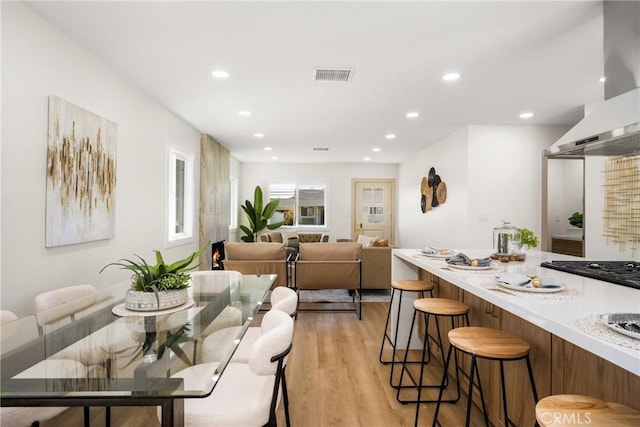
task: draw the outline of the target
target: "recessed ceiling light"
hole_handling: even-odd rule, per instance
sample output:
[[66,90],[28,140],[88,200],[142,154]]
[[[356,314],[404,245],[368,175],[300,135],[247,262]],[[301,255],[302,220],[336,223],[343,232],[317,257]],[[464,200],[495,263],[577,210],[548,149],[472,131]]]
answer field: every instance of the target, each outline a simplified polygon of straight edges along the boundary
[[251,112],[249,111],[239,111],[238,114],[242,116],[250,116],[251,114]]
[[419,113],[417,112],[410,112],[406,114],[406,117],[409,118],[415,118],[419,116]]
[[364,157],[363,160],[368,161],[372,159],[369,157]]
[[385,138],[388,139],[395,139],[396,137],[396,135],[394,134],[389,134],[385,135]]
[[377,147],[376,147],[371,150],[374,152],[380,152],[381,150],[381,148]]
[[534,114],[531,112],[524,112],[520,114],[519,117],[523,119],[528,119],[532,117],[533,117]]
[[262,133],[254,133],[254,137],[259,138],[263,138],[264,136],[264,134]]
[[461,77],[460,73],[455,72],[451,72],[451,73],[444,74],[442,78],[445,81],[453,81],[457,80]]
[[271,147],[264,147],[264,150],[267,151],[272,151],[273,148]]
[[227,78],[229,76],[228,72],[221,70],[213,70],[211,74],[213,77],[223,79],[223,78]]
[[279,158],[276,156],[271,156],[272,161],[273,160],[277,160]]
[[603,83],[606,82],[606,78],[607,77],[603,76],[599,78],[599,82]]

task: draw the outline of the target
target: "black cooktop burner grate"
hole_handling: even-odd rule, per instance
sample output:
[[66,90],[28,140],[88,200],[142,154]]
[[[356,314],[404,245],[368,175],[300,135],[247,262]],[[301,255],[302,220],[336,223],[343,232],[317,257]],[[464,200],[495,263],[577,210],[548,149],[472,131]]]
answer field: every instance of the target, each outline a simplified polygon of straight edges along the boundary
[[541,263],[541,266],[565,272],[608,282],[633,288],[640,289],[640,263],[635,261],[552,261]]

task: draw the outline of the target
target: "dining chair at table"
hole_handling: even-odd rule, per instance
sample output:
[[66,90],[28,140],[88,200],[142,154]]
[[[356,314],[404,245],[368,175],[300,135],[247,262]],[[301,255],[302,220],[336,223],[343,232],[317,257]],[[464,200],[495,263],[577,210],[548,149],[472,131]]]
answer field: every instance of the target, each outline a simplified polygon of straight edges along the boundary
[[[202,362],[211,362],[224,360],[235,344],[234,342],[238,337],[242,330],[242,326],[234,326],[216,331],[205,338],[202,347],[202,353],[201,358]],[[297,307],[297,293],[291,288],[283,286],[277,286],[271,291],[270,298],[271,310],[278,310],[283,311],[293,317],[295,315]],[[252,326],[246,330],[231,359],[232,362],[239,362],[248,363],[248,359],[253,345],[262,332],[260,326]]]
[[[279,310],[286,313],[295,319],[297,311],[298,299],[298,293],[291,288],[279,286],[272,290],[270,298],[271,310]],[[256,340],[262,335],[261,327],[255,326],[248,328],[232,357],[231,361],[247,363],[251,352],[251,349]]]
[[[84,284],[64,287],[56,289],[39,294],[34,297],[34,303],[35,313],[40,333],[44,334],[58,329],[75,321],[91,313],[100,307],[106,301],[98,301],[98,293],[96,288],[91,285]],[[90,350],[84,349],[76,351],[61,351],[52,357],[78,360],[86,366],[94,367],[100,366],[105,369],[106,377],[111,377],[110,369],[111,363],[109,355],[99,348],[94,348]],[[89,427],[90,421],[89,406],[85,406],[84,411],[84,425]],[[110,407],[106,406],[106,425],[110,426]]]
[[[5,427],[11,427],[38,426],[41,421],[48,421],[68,409],[67,407],[2,407],[0,410],[0,426]],[[62,359],[55,359],[57,360],[45,361],[40,363],[26,371],[23,375],[38,377],[46,376],[47,372],[56,372],[61,377],[75,378],[86,376],[86,367],[80,363],[72,360]],[[13,330],[12,326],[18,324],[19,320],[17,316],[11,311],[7,310],[0,310],[0,328],[2,340],[14,338],[13,333],[20,332],[22,336],[29,332],[19,329]],[[2,347],[2,351],[9,351],[12,349],[5,346],[3,341]],[[33,329],[32,334],[33,337],[37,337],[37,330]],[[36,327],[35,322],[31,326]],[[17,325],[22,328],[25,325]]]
[[[294,322],[291,316],[279,310],[271,310],[264,315],[261,326],[262,334],[253,345],[248,363],[230,362],[220,376],[212,392],[208,397],[184,399],[184,427],[211,426],[276,426],[276,409],[281,396],[284,400],[286,419],[289,427],[288,399],[284,371],[284,362],[292,347]],[[217,363],[213,362],[189,367],[173,375],[172,378],[182,378],[185,383],[185,389],[196,389],[202,385],[205,371],[208,379],[214,376]],[[162,414],[158,409],[158,417]]]

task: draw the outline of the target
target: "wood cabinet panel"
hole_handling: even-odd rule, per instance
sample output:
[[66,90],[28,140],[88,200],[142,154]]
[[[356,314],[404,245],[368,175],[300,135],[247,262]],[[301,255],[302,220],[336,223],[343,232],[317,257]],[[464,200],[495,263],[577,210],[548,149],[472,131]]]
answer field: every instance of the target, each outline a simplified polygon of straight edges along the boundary
[[579,240],[564,239],[558,238],[552,238],[552,245],[551,252],[556,253],[576,256],[581,257],[583,256],[583,241]]
[[552,375],[552,394],[584,394],[607,401],[620,403],[640,410],[640,378],[617,366],[595,355],[559,338],[554,336],[552,342],[553,356]]
[[[551,378],[552,334],[508,312],[501,310],[501,329],[520,337],[527,341],[530,346],[530,356],[538,397],[549,395],[551,390]],[[525,360],[520,360],[505,363],[505,383],[509,415],[510,420],[518,426],[530,426],[535,424],[535,401],[531,389],[530,382]],[[497,426],[505,426],[503,410],[499,410]],[[499,366],[497,369],[497,375],[499,375]]]
[[[478,369],[488,415],[490,421],[495,425],[501,411],[501,402],[499,375],[499,368],[496,362],[484,359],[478,359]],[[500,322],[501,310],[482,299],[470,293],[463,291],[461,300],[470,307],[470,318],[471,326],[479,326],[493,328],[499,328]],[[461,379],[463,390],[468,390],[471,362],[471,357],[461,352],[459,359],[461,363],[462,369],[465,374]],[[478,408],[482,408],[479,390],[474,386],[474,391],[473,400]]]

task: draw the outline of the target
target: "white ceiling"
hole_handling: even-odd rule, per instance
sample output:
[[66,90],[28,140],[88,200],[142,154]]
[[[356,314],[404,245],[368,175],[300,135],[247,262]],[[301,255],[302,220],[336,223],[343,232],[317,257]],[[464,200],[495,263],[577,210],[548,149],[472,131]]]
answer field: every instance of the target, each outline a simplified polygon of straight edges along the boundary
[[[602,3],[598,1],[406,2],[206,2],[62,2],[27,2],[30,7],[72,38],[103,59],[162,104],[202,132],[212,135],[242,161],[307,162],[362,162],[367,155],[375,163],[396,163],[461,127],[470,124],[521,125],[574,125],[582,116],[582,105],[602,100],[603,87],[598,81],[603,72],[602,43]],[[348,83],[314,82],[313,74],[316,67],[349,67],[355,71]],[[440,77],[452,69],[462,74],[460,81],[445,83]],[[222,68],[231,74],[225,81],[212,78],[210,72]],[[518,118],[522,111],[533,111],[535,116],[527,121]],[[404,117],[411,110],[421,114],[416,120]],[[329,152],[313,152],[312,147],[329,147]],[[251,110],[251,117],[238,116],[239,110]],[[389,132],[398,135],[393,141],[384,138]],[[260,140],[253,136],[257,131],[266,135]],[[274,147],[270,153],[263,150],[264,146]]]

